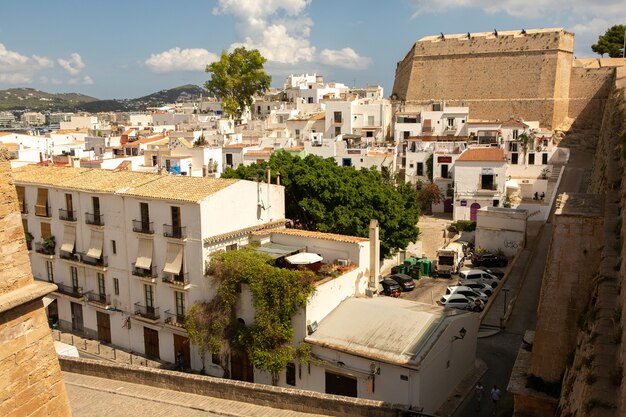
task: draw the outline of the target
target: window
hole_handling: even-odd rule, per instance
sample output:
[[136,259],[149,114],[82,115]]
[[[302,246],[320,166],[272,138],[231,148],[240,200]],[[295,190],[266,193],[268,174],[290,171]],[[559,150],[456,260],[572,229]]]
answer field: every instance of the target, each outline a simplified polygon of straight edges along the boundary
[[530,165],[534,165],[535,163],[535,154],[533,153],[529,153],[528,156],[528,164]]
[[494,176],[491,174],[484,174],[482,175],[481,176],[481,189],[486,190],[494,190]]
[[233,155],[229,153],[227,153],[226,156],[226,165],[230,166],[231,168],[233,165]]
[[447,124],[448,128],[453,128],[454,126],[454,118],[447,118]]
[[493,201],[493,207],[498,207],[499,205],[499,200],[495,199]]
[[46,261],[46,266],[47,278],[49,282],[54,282],[54,278],[53,263],[50,261]]
[[518,139],[518,137],[519,133],[518,130],[513,130],[513,139]]
[[180,317],[184,317],[185,311],[185,296],[184,292],[174,291],[175,297],[176,315]]
[[417,165],[417,170],[416,174],[420,176],[423,176],[424,174],[424,163],[422,162],[418,162]]
[[351,158],[343,158],[342,161],[342,166],[344,167],[348,167],[352,166],[352,162]]
[[299,129],[295,129],[295,135],[296,139],[300,139],[300,131]]
[[448,168],[448,164],[442,164],[441,167],[441,177],[444,178],[448,178],[448,172],[449,174]]
[[375,132],[372,131],[367,131],[366,133],[366,137],[374,137],[373,133]]
[[518,152],[518,144],[513,142],[509,142],[509,151],[514,152]]
[[21,213],[26,213],[25,198],[25,188],[22,186],[16,186],[16,189]]
[[49,238],[48,237],[52,236],[50,223],[46,223],[42,222],[40,225],[40,229],[41,237],[43,239]]
[[313,97],[308,97],[308,102],[309,104],[314,103],[314,101]]
[[71,266],[70,269],[71,280],[72,284],[72,288],[75,290],[79,287],[78,282],[78,276],[77,267]]
[[66,193],[65,195],[66,209],[68,212],[68,214],[72,214],[70,213],[73,212],[73,205],[72,194]]
[[100,204],[99,197],[92,197],[93,213],[95,218],[99,217],[100,213]]
[[100,273],[97,273],[98,291],[98,292],[100,296],[104,296],[106,293],[105,283],[105,279],[104,274]]
[[149,310],[154,308],[154,290],[153,286],[146,284],[144,284],[144,293],[146,306]]
[[119,295],[119,279],[117,278],[113,278],[114,289],[114,293],[115,295]]
[[340,126],[336,126],[334,130],[334,135],[337,136],[341,134],[341,128]]
[[286,384],[289,385],[294,386],[296,385],[296,381],[295,364],[291,362],[287,364],[286,369]]
[[37,199],[35,209],[35,215],[43,217],[50,217],[49,213],[48,200],[48,189],[38,188]]
[[414,168],[414,164],[412,163],[410,163],[409,166],[410,169],[413,169]]
[[227,245],[225,249],[226,251],[230,251],[237,250],[238,246],[237,243],[232,244],[228,245]]
[[148,203],[142,203],[144,202],[140,203],[140,213],[142,226],[145,225],[147,226],[150,221],[149,212],[149,208]]
[[334,123],[342,123],[342,114],[339,110],[339,112],[335,111],[334,114],[333,119]]
[[517,165],[518,163],[518,153],[512,153],[511,156],[511,164],[513,165]]
[[542,153],[542,163],[543,165],[547,165],[548,163],[548,154],[546,153]]
[[111,240],[112,253],[115,254],[116,254],[116,242],[115,240]]
[[403,138],[406,139],[410,136],[410,131],[404,131],[403,134]]
[[373,116],[368,116],[368,126],[374,126],[375,124],[375,117]]

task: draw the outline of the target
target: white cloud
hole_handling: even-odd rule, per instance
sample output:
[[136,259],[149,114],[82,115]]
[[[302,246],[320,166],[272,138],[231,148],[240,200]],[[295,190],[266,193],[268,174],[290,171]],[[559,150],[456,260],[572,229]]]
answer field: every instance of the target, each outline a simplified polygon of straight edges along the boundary
[[57,59],[58,65],[71,75],[77,75],[85,66],[82,60],[82,57],[77,53],[73,53],[70,55],[70,59],[66,60],[61,58]]
[[183,49],[177,47],[163,52],[151,55],[144,63],[149,68],[153,71],[159,73],[163,73],[175,71],[205,71],[206,65],[219,59],[217,55],[201,48]]
[[83,82],[81,82],[85,85],[93,85],[94,83],[93,79],[90,76],[86,75],[83,78]]
[[4,44],[0,43],[0,82],[10,84],[26,84],[32,82],[34,74],[42,69],[49,68],[54,66],[53,61],[48,58],[35,55],[28,57],[17,52],[8,50]]
[[319,61],[327,65],[353,69],[363,69],[367,67],[371,60],[360,56],[351,48],[347,47],[339,50],[325,49],[318,57],[316,46],[312,45],[310,41],[311,30],[314,24],[313,20],[306,15],[306,9],[312,0],[219,0],[218,6],[213,9],[213,14],[230,14],[239,19],[235,29],[244,40],[231,44],[230,50],[242,46],[248,49],[257,49],[268,61],[268,67],[285,69],[287,64],[298,68],[305,64],[312,64]]
[[320,54],[320,62],[321,62],[327,65],[337,66],[343,68],[359,70],[366,69],[371,62],[370,58],[360,56],[352,49],[347,47],[340,50],[336,50],[324,49]]

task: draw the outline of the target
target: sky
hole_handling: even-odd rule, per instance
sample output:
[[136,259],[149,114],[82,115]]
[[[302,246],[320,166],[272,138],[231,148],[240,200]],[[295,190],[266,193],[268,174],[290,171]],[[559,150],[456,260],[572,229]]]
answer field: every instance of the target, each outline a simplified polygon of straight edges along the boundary
[[272,87],[281,87],[289,74],[315,73],[324,76],[324,80],[341,82],[349,86],[382,85],[386,96],[391,94],[397,62],[405,56],[416,40],[429,35],[545,28],[562,28],[575,34],[575,57],[599,57],[591,51],[591,45],[614,24],[626,24],[626,0],[252,0],[107,0],[2,0],[0,24],[0,89],[29,87],[52,93],[75,92],[101,99],[134,98],[186,84],[202,85],[210,76],[204,71],[207,64],[219,58],[222,51],[230,51],[239,46],[257,49],[267,58],[265,69],[272,78]]

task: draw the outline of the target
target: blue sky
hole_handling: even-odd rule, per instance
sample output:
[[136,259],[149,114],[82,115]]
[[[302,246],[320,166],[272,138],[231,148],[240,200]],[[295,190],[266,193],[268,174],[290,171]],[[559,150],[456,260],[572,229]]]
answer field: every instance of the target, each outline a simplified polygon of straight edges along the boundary
[[222,52],[241,45],[259,49],[268,59],[266,70],[273,78],[272,86],[281,86],[289,73],[316,73],[324,75],[326,81],[336,81],[351,85],[383,85],[387,97],[391,92],[396,62],[403,58],[416,40],[428,35],[537,28],[561,27],[575,33],[575,56],[594,57],[590,47],[613,24],[626,24],[626,4],[624,0],[532,0],[188,0],[179,1],[139,0],[80,1],[73,0],[2,0],[0,27],[0,88],[31,87],[50,92],[77,92],[100,98],[133,98],[188,83],[200,85],[209,78],[203,69]]

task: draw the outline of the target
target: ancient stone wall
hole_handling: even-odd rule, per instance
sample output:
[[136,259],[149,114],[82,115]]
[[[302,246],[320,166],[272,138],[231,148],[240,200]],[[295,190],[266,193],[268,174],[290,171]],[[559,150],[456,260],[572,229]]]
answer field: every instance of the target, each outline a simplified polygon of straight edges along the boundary
[[574,127],[579,126],[589,129],[600,129],[604,107],[607,99],[614,86],[615,69],[611,67],[592,68],[584,67],[572,67],[569,95],[569,100],[568,117],[575,119]]
[[55,289],[54,285],[35,282],[32,277],[15,189],[13,185],[6,149],[0,147],[0,416],[11,417],[45,416],[70,416],[71,412],[41,297]]

